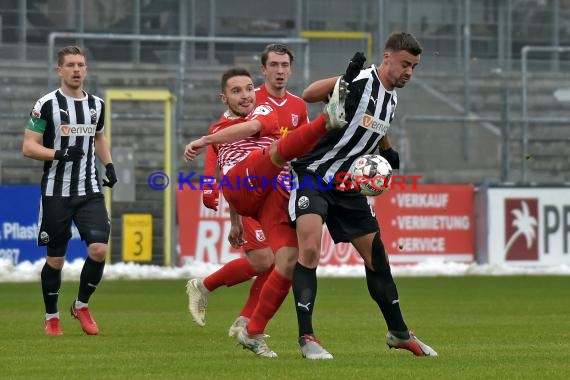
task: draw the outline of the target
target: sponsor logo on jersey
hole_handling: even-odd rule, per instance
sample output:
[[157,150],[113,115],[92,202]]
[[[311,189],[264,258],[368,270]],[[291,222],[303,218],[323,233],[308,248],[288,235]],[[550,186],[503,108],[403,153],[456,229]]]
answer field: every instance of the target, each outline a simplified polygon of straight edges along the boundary
[[77,124],[69,125],[65,124],[60,126],[60,132],[62,136],[94,136],[96,131],[96,126],[92,124]]
[[386,134],[390,126],[390,123],[383,120],[372,117],[371,115],[365,114],[362,119],[361,126],[367,129],[369,129],[376,133],[380,134],[382,136]]

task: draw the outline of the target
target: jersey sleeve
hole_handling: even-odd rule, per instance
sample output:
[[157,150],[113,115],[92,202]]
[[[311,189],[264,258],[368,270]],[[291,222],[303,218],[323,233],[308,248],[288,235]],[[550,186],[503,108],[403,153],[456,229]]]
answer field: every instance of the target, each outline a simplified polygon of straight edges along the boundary
[[26,125],[26,129],[43,134],[45,131],[49,114],[51,113],[50,104],[52,103],[45,102],[41,102],[41,100],[38,100],[30,113],[30,119]]
[[252,113],[251,120],[258,120],[261,124],[261,129],[259,135],[260,137],[272,135],[273,136],[280,136],[280,130],[278,114],[270,105],[264,104],[256,107]]
[[105,111],[105,105],[103,101],[101,101],[101,108],[99,118],[97,122],[96,129],[96,133],[100,133],[104,131]]
[[204,175],[207,176],[216,177],[217,167],[217,154],[215,148],[211,145],[210,144],[207,148],[205,156],[204,167]]

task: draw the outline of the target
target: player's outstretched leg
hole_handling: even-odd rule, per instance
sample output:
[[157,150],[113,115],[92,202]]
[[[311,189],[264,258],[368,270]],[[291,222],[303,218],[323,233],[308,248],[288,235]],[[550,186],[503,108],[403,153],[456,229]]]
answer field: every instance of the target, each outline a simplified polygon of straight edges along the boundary
[[437,352],[429,346],[418,339],[412,331],[409,331],[409,339],[401,339],[396,336],[391,332],[389,330],[386,336],[386,341],[389,348],[401,349],[405,349],[412,352],[415,356],[438,356]]
[[195,278],[188,281],[186,287],[186,292],[188,296],[188,308],[195,322],[200,326],[205,326],[205,317],[208,300],[208,292],[202,283],[200,279]]

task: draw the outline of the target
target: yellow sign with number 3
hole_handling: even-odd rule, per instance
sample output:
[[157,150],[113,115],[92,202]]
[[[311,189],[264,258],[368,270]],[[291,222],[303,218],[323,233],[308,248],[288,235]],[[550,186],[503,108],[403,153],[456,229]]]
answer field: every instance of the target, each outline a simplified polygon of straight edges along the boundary
[[123,239],[122,237],[123,246],[122,253],[123,261],[131,261],[150,262],[152,259],[152,214],[124,214],[122,218],[123,228],[122,227]]

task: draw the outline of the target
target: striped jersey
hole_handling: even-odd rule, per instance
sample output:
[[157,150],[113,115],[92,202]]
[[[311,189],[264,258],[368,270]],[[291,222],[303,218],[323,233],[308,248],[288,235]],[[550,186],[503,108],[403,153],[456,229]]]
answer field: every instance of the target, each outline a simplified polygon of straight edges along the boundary
[[233,125],[252,120],[258,120],[261,124],[261,130],[256,134],[236,142],[219,144],[213,147],[217,157],[218,166],[224,175],[239,162],[246,158],[252,151],[270,146],[272,142],[277,140],[280,136],[278,115],[268,104],[263,104],[254,108],[251,113],[244,117],[238,117],[232,116],[226,111],[217,123],[211,126],[209,131],[210,135]]
[[336,176],[348,172],[351,164],[358,157],[365,154],[370,154],[377,149],[379,141],[387,132],[393,119],[397,103],[396,90],[387,91],[383,86],[378,76],[377,67],[373,65],[370,67],[362,70],[350,85],[350,93],[355,94],[361,94],[356,110],[346,115],[348,124],[342,129],[329,131],[317,144],[312,151],[292,162],[293,169],[297,171],[308,170],[317,174],[326,183],[339,184]]
[[59,89],[45,95],[37,101],[30,114],[31,117],[26,128],[43,134],[43,146],[57,150],[63,149],[74,145],[81,146],[86,155],[79,161],[67,162],[56,160],[44,162],[44,170],[41,183],[42,196],[80,196],[100,192],[97,172],[95,162],[95,134],[103,132],[104,128],[105,108],[103,100],[96,96],[84,92],[84,97],[79,99],[67,96]]

